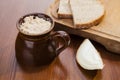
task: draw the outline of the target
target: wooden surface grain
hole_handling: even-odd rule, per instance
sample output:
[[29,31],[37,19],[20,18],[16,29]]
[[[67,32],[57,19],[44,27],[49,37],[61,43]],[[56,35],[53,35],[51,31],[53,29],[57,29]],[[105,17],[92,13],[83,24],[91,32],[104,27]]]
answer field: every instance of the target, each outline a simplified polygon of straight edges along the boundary
[[[36,68],[31,68],[30,72],[26,70],[21,67],[16,60],[15,54],[15,41],[18,34],[18,32],[16,28],[16,23],[19,18],[25,14],[36,12],[43,12],[43,14],[53,0],[0,0],[0,80],[120,80],[120,55],[114,54],[110,52],[109,52],[101,45],[93,41],[92,42],[101,54],[101,56],[105,65],[104,69],[102,70],[97,70],[91,71],[85,70],[79,66],[76,62],[75,58],[77,49],[81,43],[84,39],[84,38],[73,35],[71,35],[71,42],[70,46],[66,49],[49,65]],[[56,24],[55,26],[62,26],[57,24]]]

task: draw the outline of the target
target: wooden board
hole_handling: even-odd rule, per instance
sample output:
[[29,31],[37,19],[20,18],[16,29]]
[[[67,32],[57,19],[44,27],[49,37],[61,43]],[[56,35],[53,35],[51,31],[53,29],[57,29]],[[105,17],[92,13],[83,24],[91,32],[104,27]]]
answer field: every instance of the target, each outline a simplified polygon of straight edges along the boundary
[[100,43],[105,46],[106,49],[112,52],[119,53],[120,55],[120,3],[119,5],[120,1],[120,0],[101,0],[104,6],[105,6],[105,11],[106,9],[105,15],[102,21],[99,25],[91,27],[90,29],[82,30],[78,29],[74,29],[76,28],[74,27],[72,19],[58,19],[57,10],[58,10],[59,0],[55,0],[53,4],[51,5],[47,11],[47,14],[51,16],[57,24],[58,23],[63,25],[65,26],[59,27],[56,26],[56,28],[60,30],[60,29],[63,30],[67,31],[68,33],[77,35],[82,36],[86,38],[89,38]]

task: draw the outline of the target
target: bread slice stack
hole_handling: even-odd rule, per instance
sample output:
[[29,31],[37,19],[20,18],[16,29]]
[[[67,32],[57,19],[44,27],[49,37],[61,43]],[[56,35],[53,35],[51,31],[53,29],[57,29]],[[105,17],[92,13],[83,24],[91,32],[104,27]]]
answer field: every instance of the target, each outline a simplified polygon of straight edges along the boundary
[[74,26],[77,28],[88,28],[92,26],[96,25],[100,23],[105,13],[105,10],[103,5],[100,0],[60,0],[59,8],[58,13],[59,18],[61,16],[63,17],[61,18],[66,18],[66,15],[70,13],[72,14],[73,18]]

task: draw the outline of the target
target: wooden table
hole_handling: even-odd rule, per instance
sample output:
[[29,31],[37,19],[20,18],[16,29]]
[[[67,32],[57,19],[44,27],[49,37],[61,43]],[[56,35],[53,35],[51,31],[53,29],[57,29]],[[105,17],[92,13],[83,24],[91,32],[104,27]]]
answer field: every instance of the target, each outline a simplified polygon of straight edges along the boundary
[[[120,55],[118,55],[114,53],[109,52],[101,45],[100,44],[93,41],[92,42],[97,49],[101,54],[105,66],[103,70],[98,70],[91,71],[85,70],[79,66],[76,62],[75,58],[77,49],[81,43],[84,39],[84,38],[73,35],[69,35],[71,36],[71,42],[70,46],[61,53],[51,64],[47,66],[40,67],[36,70],[34,67],[31,71],[27,71],[21,68],[18,63],[15,56],[15,41],[18,34],[18,32],[16,28],[16,23],[19,18],[25,14],[36,12],[45,12],[45,11],[48,7],[52,1],[53,0],[0,0],[0,80],[120,80]],[[60,26],[62,25],[58,25],[56,26]]]

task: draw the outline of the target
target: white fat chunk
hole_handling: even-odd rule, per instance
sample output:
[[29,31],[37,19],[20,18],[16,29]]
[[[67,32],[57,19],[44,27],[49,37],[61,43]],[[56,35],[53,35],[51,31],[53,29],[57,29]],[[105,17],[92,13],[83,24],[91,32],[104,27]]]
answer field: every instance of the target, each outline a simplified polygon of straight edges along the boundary
[[85,39],[78,49],[76,56],[76,59],[77,61],[80,65],[82,67],[85,69],[89,70],[102,69],[103,69],[104,66],[103,63],[102,59],[99,53],[98,52],[89,40],[90,39]]

